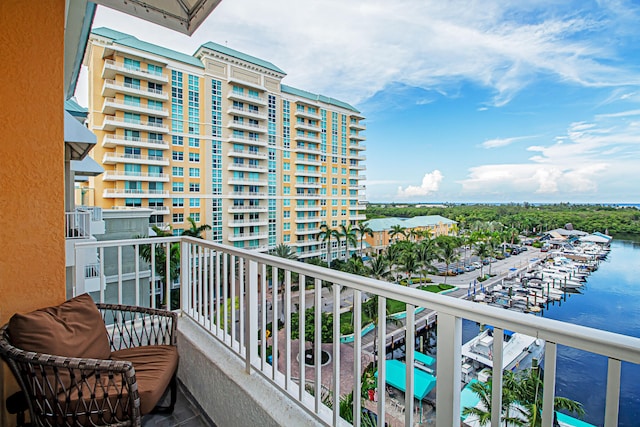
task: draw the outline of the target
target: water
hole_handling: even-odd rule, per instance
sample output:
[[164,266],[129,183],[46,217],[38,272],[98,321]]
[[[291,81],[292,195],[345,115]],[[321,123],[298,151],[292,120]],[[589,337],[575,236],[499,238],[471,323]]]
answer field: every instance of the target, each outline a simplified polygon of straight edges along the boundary
[[[569,294],[567,300],[550,306],[541,314],[545,317],[636,337],[640,337],[640,240],[614,239],[611,252],[607,260],[601,263],[600,268],[589,277],[582,294]],[[582,403],[586,412],[584,421],[599,426],[604,424],[604,411],[606,388],[607,358],[598,355],[558,345],[556,396],[566,397]],[[620,401],[619,426],[625,427],[640,426],[640,365],[622,363]],[[479,333],[477,325],[471,322],[465,322],[463,329],[463,343]]]

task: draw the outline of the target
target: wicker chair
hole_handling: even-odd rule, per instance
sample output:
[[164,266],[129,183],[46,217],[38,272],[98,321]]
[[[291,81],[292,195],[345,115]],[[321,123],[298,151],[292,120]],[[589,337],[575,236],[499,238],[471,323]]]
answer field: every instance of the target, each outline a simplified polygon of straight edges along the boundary
[[[96,304],[106,328],[111,354],[110,359],[77,358],[26,351],[12,345],[9,323],[0,329],[0,356],[6,361],[27,398],[31,421],[36,426],[74,426],[140,426],[142,415],[151,412],[172,412],[176,400],[177,386],[176,313],[148,308],[108,304]],[[162,408],[156,406],[168,386],[171,390],[170,405]],[[168,365],[173,372],[158,372],[158,360],[167,360],[169,352],[172,360]],[[162,390],[153,390],[158,384],[162,384]]]

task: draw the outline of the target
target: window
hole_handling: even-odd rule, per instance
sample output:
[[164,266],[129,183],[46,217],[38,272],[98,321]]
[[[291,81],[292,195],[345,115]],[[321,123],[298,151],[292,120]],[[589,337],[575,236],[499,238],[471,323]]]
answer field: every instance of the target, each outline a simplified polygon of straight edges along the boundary
[[193,198],[189,200],[189,206],[192,207],[200,207],[200,199],[198,198]]
[[285,222],[283,225],[283,229],[285,230],[289,230],[290,228],[290,224],[289,222]]
[[200,160],[200,154],[198,153],[189,153],[189,161],[192,162],[199,162]]
[[200,147],[200,143],[198,138],[189,138],[189,146],[192,147],[196,148]]
[[183,177],[184,175],[184,171],[183,167],[172,167],[172,176],[177,177]]
[[124,98],[124,103],[125,105],[140,106],[140,97],[131,96],[129,95],[125,95]]
[[184,199],[182,198],[173,198],[172,202],[172,206],[175,207],[183,207],[184,205]]
[[200,222],[200,213],[198,212],[194,212],[196,213],[191,213],[190,216],[196,223]]
[[290,211],[284,211],[284,218],[290,218]]
[[183,146],[184,145],[183,138],[184,137],[178,136],[172,136],[172,141],[173,145],[179,146]]
[[180,223],[184,222],[184,214],[182,213],[174,213],[172,216],[172,221],[175,223]]
[[140,80],[138,79],[127,77],[125,77],[124,82],[124,86],[127,87],[136,89],[140,89]]
[[129,198],[125,199],[125,206],[130,207],[140,207],[142,206],[141,199],[137,198]]
[[125,112],[124,115],[124,119],[125,123],[130,123],[139,124],[141,119],[141,115],[140,114]]
[[135,60],[128,58],[124,58],[124,68],[128,69],[139,70],[140,70],[140,61]]
[[337,185],[337,178],[332,178],[332,185]]
[[163,106],[163,103],[160,101],[148,100],[148,107],[149,109],[158,110],[162,110]]
[[190,183],[189,186],[189,191],[192,192],[199,192],[200,190],[200,184],[198,183]]
[[189,177],[193,177],[196,178],[200,177],[200,168],[189,168]]
[[172,153],[172,157],[174,161],[183,161],[184,159],[183,152],[181,151],[173,151]]
[[286,174],[284,174],[283,177],[283,181],[286,182],[290,182],[290,175]]
[[182,182],[173,182],[172,185],[172,191],[175,192],[183,192],[184,190],[184,183]]

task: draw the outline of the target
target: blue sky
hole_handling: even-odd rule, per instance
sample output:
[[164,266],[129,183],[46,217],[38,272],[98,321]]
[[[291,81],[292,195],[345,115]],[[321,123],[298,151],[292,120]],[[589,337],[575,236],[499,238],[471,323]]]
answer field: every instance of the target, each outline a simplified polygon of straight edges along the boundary
[[[375,202],[521,202],[640,203],[640,2],[625,1],[511,1],[369,0],[365,1],[321,0],[224,0],[191,38],[99,7],[93,26],[108,26],[145,40],[191,54],[204,42],[213,41],[269,61],[288,72],[283,83],[346,101],[358,108],[366,118],[367,200]],[[79,83],[78,101],[86,105],[86,84]]]

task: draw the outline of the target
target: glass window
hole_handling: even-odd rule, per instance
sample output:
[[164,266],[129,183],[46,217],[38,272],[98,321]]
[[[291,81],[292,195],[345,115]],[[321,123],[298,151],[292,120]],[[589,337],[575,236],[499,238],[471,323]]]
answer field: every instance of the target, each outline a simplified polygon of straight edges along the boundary
[[184,214],[182,213],[175,213],[172,215],[172,219],[174,223],[180,223],[184,222]]
[[183,167],[172,167],[172,176],[177,177],[183,177],[184,175],[184,171]]
[[173,151],[172,153],[172,157],[174,161],[182,161],[184,160],[184,156],[182,151]]
[[193,198],[189,200],[189,203],[190,207],[200,207],[200,199],[198,198]]
[[183,207],[184,205],[184,199],[182,198],[173,198],[172,202],[172,206],[175,207]]

